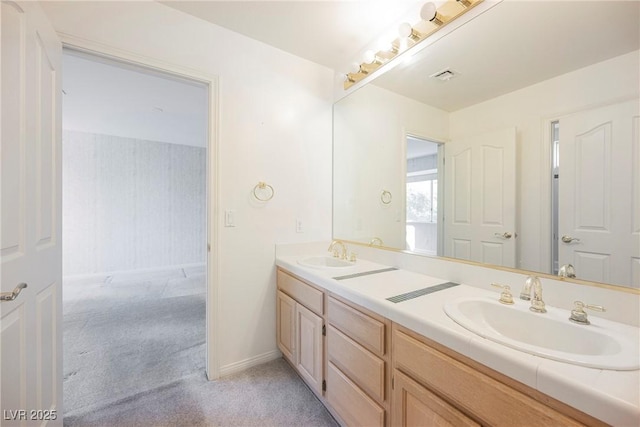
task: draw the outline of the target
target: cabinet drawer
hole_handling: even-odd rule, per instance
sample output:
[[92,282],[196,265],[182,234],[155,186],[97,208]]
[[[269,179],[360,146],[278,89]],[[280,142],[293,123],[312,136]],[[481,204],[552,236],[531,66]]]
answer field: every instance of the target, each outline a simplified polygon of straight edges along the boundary
[[335,299],[330,297],[328,305],[328,319],[331,324],[358,343],[379,356],[385,355],[385,324]]
[[278,269],[277,274],[277,280],[278,288],[309,309],[317,314],[321,315],[324,313],[323,306],[323,292]]
[[379,406],[358,387],[350,380],[332,363],[328,363],[327,382],[327,390],[326,394],[329,403],[343,420],[347,426],[368,426],[373,427],[378,426],[383,427],[385,417],[384,410]]
[[379,402],[383,402],[385,398],[385,362],[381,359],[330,325],[328,331],[328,349],[329,361],[335,365],[368,394]]
[[574,420],[548,407],[518,391],[494,379],[400,331],[394,331],[393,342],[395,367],[406,373],[464,411],[473,415],[487,425],[525,425],[533,422],[537,425],[550,425],[577,426],[581,425]]

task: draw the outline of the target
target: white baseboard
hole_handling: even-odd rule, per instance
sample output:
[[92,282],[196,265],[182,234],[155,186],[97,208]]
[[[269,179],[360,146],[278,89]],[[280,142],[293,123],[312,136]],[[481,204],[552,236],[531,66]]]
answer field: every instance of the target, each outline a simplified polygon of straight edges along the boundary
[[220,378],[225,376],[243,371],[251,367],[255,366],[280,358],[283,354],[278,350],[275,350],[250,358],[237,362],[236,362],[220,367],[219,372]]
[[123,270],[104,272],[83,274],[79,274],[63,276],[63,282],[68,281],[91,279],[105,279],[110,276],[119,275],[128,275],[147,274],[164,272],[174,270],[178,270],[184,268],[188,268],[203,267],[207,264],[203,262],[201,263],[195,263],[176,265],[147,268],[128,270]]

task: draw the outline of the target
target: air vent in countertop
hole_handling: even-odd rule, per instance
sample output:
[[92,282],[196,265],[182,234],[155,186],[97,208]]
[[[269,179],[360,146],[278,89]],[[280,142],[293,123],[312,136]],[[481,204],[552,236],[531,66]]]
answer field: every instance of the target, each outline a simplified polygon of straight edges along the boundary
[[425,295],[435,292],[453,287],[459,285],[458,283],[450,282],[444,283],[417,290],[406,293],[388,298],[387,300],[394,303],[397,303],[409,300]]

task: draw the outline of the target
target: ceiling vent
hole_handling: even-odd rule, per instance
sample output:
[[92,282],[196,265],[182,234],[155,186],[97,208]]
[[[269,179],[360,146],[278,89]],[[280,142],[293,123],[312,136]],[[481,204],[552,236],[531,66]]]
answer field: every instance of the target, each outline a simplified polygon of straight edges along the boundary
[[434,78],[444,82],[446,82],[458,76],[459,74],[450,69],[446,69],[431,75],[430,78]]

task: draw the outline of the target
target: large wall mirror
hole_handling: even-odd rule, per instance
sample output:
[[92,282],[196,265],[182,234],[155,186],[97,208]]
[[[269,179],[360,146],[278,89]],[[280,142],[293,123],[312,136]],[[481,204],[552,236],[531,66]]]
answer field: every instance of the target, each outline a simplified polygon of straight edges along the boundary
[[562,267],[571,263],[577,279],[640,288],[640,1],[536,1],[504,0],[425,48],[411,58],[339,100],[334,107],[333,236],[337,239],[556,275]]

